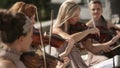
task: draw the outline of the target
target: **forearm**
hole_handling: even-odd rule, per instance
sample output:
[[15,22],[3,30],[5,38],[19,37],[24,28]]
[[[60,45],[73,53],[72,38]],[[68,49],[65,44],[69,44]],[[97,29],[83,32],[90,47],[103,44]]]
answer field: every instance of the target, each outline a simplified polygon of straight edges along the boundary
[[64,54],[68,55],[70,52],[74,45],[74,43],[78,42],[79,41],[89,34],[89,31],[88,30],[84,30],[86,31],[76,33],[71,35],[70,36],[71,39],[74,39],[72,41],[68,43],[68,45],[64,52]]
[[66,48],[64,52],[62,54],[61,52],[61,57],[64,57],[68,55],[71,51],[74,45],[74,42],[69,42],[71,43],[68,43]]
[[88,39],[82,42],[82,43],[86,49],[94,54],[96,54],[102,49],[98,46],[93,46],[92,39]]
[[53,34],[57,34],[61,36],[62,38],[66,39],[70,38],[70,35],[62,30],[63,29],[58,28],[54,28],[52,32]]
[[104,46],[108,45],[109,46],[115,43],[119,38],[119,36],[118,35],[114,36],[110,41],[103,43],[98,43],[93,45],[95,46],[99,46],[103,45]]
[[77,42],[81,40],[87,36],[89,33],[90,35],[90,31],[88,30],[84,30],[84,31],[72,34],[70,37],[76,41],[74,42]]
[[[118,35],[114,36],[108,43],[109,46],[110,45],[114,44],[120,37]],[[107,43],[105,44],[103,45],[107,45]]]

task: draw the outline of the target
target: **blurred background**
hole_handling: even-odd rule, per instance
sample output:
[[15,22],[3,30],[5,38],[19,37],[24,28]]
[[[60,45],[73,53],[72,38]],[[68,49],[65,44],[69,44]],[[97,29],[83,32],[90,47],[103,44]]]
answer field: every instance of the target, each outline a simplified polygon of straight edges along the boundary
[[[18,1],[22,1],[26,3],[30,3],[36,5],[38,9],[38,12],[39,18],[42,23],[43,27],[49,27],[49,26],[51,23],[51,10],[53,10],[53,19],[55,20],[56,16],[57,16],[58,10],[61,4],[62,3],[66,0],[0,0],[0,8],[7,9],[9,9],[14,3]],[[113,17],[119,17],[120,15],[120,0],[99,0],[102,2],[103,8],[103,16],[107,19],[111,19]],[[90,17],[88,6],[88,2],[91,0],[75,0],[80,6],[81,7],[81,11],[80,15],[81,21],[85,22],[85,21],[89,20],[91,16]],[[39,25],[37,24],[34,25],[37,27],[39,27]],[[54,21],[52,21],[54,22],[56,21]]]

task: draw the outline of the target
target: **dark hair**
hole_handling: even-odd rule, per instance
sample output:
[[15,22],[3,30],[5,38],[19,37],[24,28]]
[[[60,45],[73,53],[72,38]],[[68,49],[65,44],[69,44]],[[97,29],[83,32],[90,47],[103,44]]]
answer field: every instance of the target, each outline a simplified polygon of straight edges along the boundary
[[102,3],[98,0],[91,0],[89,3],[89,5],[94,4],[99,4],[102,8]]
[[24,14],[20,13],[18,13],[14,15],[10,14],[12,13],[4,12],[0,12],[0,24],[1,38],[2,42],[7,43],[12,43],[13,42],[17,39],[22,35],[24,36],[28,33],[23,33],[24,28],[23,27],[26,23],[27,18]]

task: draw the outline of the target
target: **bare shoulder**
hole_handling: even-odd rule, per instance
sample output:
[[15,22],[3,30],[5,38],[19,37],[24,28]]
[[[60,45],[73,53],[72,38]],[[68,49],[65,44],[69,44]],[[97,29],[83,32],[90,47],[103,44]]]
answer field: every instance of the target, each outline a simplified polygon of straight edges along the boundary
[[11,61],[8,59],[4,58],[0,58],[0,68],[16,68],[15,64]]

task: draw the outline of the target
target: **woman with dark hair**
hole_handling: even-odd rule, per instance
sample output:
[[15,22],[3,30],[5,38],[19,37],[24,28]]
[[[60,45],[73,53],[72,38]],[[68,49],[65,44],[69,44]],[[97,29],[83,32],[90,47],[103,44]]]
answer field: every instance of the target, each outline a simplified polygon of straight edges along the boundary
[[[37,12],[37,7],[33,4],[29,4],[22,2],[17,2],[7,11],[13,14],[20,13],[22,13],[29,17],[29,19],[33,22],[31,23],[35,24],[35,16]],[[49,58],[48,56],[45,57],[49,60],[45,60],[47,61],[47,65],[49,65],[49,68],[54,68],[56,65],[56,68],[64,68],[67,64],[69,61],[68,57],[64,57],[63,59],[64,63],[62,63],[59,61],[58,60],[58,64],[54,64],[56,63],[56,59]],[[33,28],[33,33],[32,37],[33,41],[32,44],[33,48],[37,48],[39,50],[39,48],[37,44],[40,43],[39,37],[40,39],[38,32],[39,34],[38,28],[37,30],[34,26]],[[42,57],[43,54],[41,50],[40,51],[41,52],[36,52],[40,55],[38,56],[42,58],[43,56]],[[37,31],[37,35],[35,34],[35,38],[34,35],[35,32],[36,34]],[[39,60],[42,62],[43,62],[43,60]],[[43,63],[41,65],[45,66],[43,64]]]
[[26,68],[26,67],[20,60],[20,55],[24,52],[26,52],[29,48],[32,41],[32,38],[33,28],[31,20],[23,14],[21,13],[17,13],[14,15],[10,14],[12,13],[4,12],[0,12],[0,29],[1,33],[0,35],[1,39],[0,46],[0,68]]

